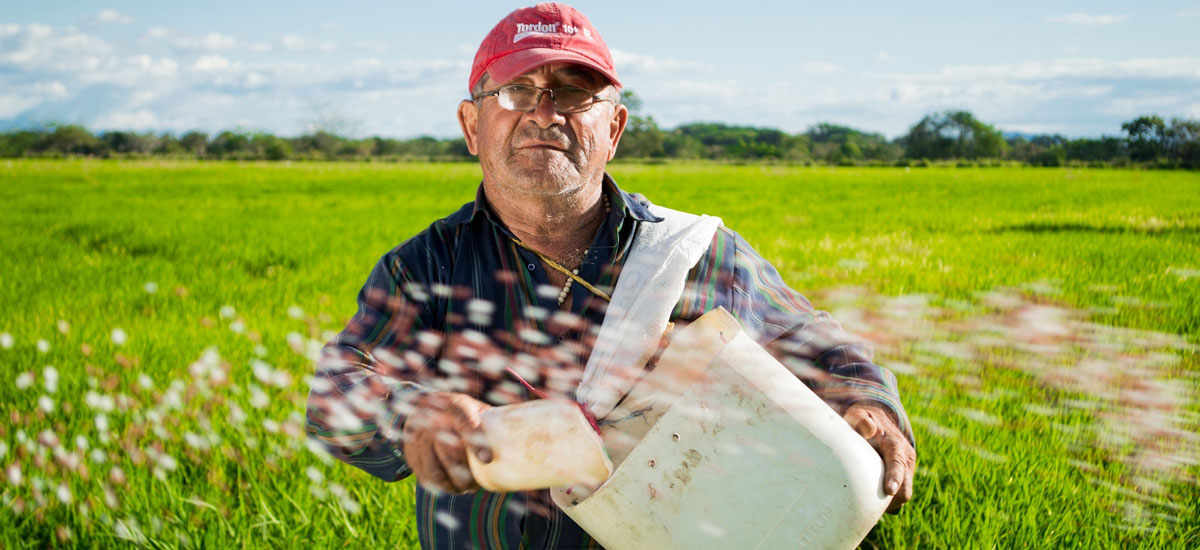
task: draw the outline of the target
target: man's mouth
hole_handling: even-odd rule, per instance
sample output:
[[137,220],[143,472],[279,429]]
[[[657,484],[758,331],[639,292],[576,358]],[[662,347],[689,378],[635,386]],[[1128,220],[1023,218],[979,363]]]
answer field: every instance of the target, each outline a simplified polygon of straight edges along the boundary
[[545,142],[530,142],[521,145],[517,149],[536,150],[552,150],[564,152],[568,149],[558,144]]

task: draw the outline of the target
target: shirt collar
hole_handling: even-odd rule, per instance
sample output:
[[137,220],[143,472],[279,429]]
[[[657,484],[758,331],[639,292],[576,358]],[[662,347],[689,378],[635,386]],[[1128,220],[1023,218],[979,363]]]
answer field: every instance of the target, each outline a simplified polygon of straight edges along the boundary
[[[627,193],[620,188],[610,174],[605,172],[603,178],[605,190],[610,196],[613,206],[622,206],[614,210],[617,214],[626,212],[635,220],[653,223],[661,222],[665,219],[650,212],[651,202],[638,193]],[[476,198],[471,209],[465,207],[454,214],[446,218],[447,222],[454,224],[462,224],[474,220],[477,216],[482,214],[495,223],[499,224],[499,219],[495,215],[488,202],[481,182],[477,189]]]

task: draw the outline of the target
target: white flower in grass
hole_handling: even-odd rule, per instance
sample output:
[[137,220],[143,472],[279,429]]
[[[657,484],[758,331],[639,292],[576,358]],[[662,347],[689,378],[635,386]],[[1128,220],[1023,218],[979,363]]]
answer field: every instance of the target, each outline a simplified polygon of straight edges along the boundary
[[43,353],[47,353],[50,349],[50,345],[47,341],[43,339],[39,339],[36,343],[36,348],[39,352]]
[[86,437],[82,435],[77,435],[75,439],[76,448],[86,451],[89,447],[89,443]]
[[102,433],[106,433],[109,428],[109,422],[107,416],[103,414],[99,414],[95,416],[94,421],[97,431]]
[[158,456],[157,460],[158,466],[167,471],[175,471],[178,465],[177,461],[171,456],[165,453]]
[[263,420],[263,426],[266,431],[273,434],[278,432],[280,428],[280,424],[276,421],[268,418]]
[[352,515],[355,515],[359,513],[361,509],[360,505],[354,500],[350,498],[346,497],[339,500],[340,504],[346,512]]
[[55,393],[56,392],[59,379],[59,374],[56,368],[52,366],[48,366],[43,369],[43,382],[46,390],[51,393]]
[[255,385],[252,384],[248,386],[251,393],[250,402],[251,406],[257,409],[261,409],[267,407],[270,402],[270,398],[262,389]]
[[304,311],[299,305],[293,305],[288,308],[287,312],[288,316],[294,319],[302,319],[304,316]]
[[228,402],[229,412],[229,419],[235,424],[241,424],[245,422],[247,418],[247,415],[241,407],[231,401]]
[[232,318],[235,316],[236,312],[235,308],[230,305],[223,305],[219,310],[219,316],[222,318]]
[[152,294],[156,293],[158,289],[158,283],[151,281],[149,281],[144,284],[143,288],[146,293]]
[[11,349],[14,343],[13,337],[10,333],[4,332],[6,333],[0,333],[0,348],[7,349]]
[[308,466],[305,471],[308,478],[314,483],[323,483],[324,479],[323,473],[319,470],[314,467]]
[[329,453],[324,445],[313,439],[309,438],[304,438],[304,443],[307,449],[322,462],[327,465],[331,465],[332,461]]
[[145,374],[140,374],[138,378],[138,385],[144,389],[149,390],[153,388],[153,382],[152,378]]
[[65,335],[69,333],[70,328],[70,324],[66,321],[61,319],[57,321],[56,325],[59,332]]
[[32,385],[34,377],[32,372],[26,371],[17,376],[15,382],[16,388],[23,390],[28,388]]
[[43,446],[49,448],[54,448],[59,446],[60,441],[56,433],[48,429],[46,429],[38,434],[38,442]]
[[240,319],[237,319],[232,322],[229,327],[231,331],[237,334],[241,334],[245,332],[246,328],[246,325],[244,321]]
[[185,443],[190,447],[201,450],[208,448],[208,440],[188,430],[184,435]]
[[110,396],[100,394],[94,391],[89,390],[85,395],[85,404],[91,409],[103,412],[110,412],[116,408],[115,400]]
[[253,353],[258,357],[266,357],[269,353],[268,349],[264,346],[260,344],[254,346]]
[[327,490],[322,487],[318,485],[310,485],[309,488],[310,492],[316,499],[321,500],[325,500],[328,496]]
[[14,486],[19,486],[22,481],[22,472],[20,466],[16,464],[11,464],[6,471],[7,479],[10,484]]
[[114,344],[118,346],[123,346],[127,341],[127,333],[123,329],[119,328],[114,328],[111,333],[111,338]]
[[97,464],[101,464],[105,462],[107,458],[106,454],[99,448],[93,448],[89,454],[90,458],[92,462]]
[[46,413],[52,413],[55,408],[55,403],[49,396],[41,395],[38,400],[38,407]]
[[72,495],[68,486],[64,483],[59,483],[61,484],[57,487],[56,494],[57,499],[64,504],[70,504],[72,500]]

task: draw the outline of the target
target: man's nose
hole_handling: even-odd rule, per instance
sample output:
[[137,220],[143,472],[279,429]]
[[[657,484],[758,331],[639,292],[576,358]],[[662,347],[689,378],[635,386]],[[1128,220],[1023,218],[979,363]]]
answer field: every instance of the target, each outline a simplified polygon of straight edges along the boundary
[[549,90],[544,90],[541,94],[534,110],[530,111],[527,115],[533,122],[543,128],[548,128],[552,126],[566,124],[565,116],[557,112],[554,104],[554,100]]

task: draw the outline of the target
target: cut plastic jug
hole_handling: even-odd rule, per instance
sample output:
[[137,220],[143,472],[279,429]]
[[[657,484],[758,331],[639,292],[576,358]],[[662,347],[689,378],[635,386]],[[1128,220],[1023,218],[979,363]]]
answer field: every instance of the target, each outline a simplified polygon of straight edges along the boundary
[[875,450],[798,378],[747,335],[733,317],[722,309],[711,311],[676,334],[654,368],[630,393],[608,419],[616,421],[604,427],[602,436],[617,469],[594,493],[577,486],[552,490],[552,498],[565,513],[608,549],[787,548],[851,549],[858,545],[883,514],[892,498],[882,492],[883,462]]
[[481,413],[482,429],[493,452],[493,461],[484,464],[471,452],[467,452],[470,471],[481,487],[491,491],[503,492],[549,488],[575,484],[598,485],[612,473],[612,464],[605,454],[601,440],[575,403],[563,400],[547,399],[491,408]]

